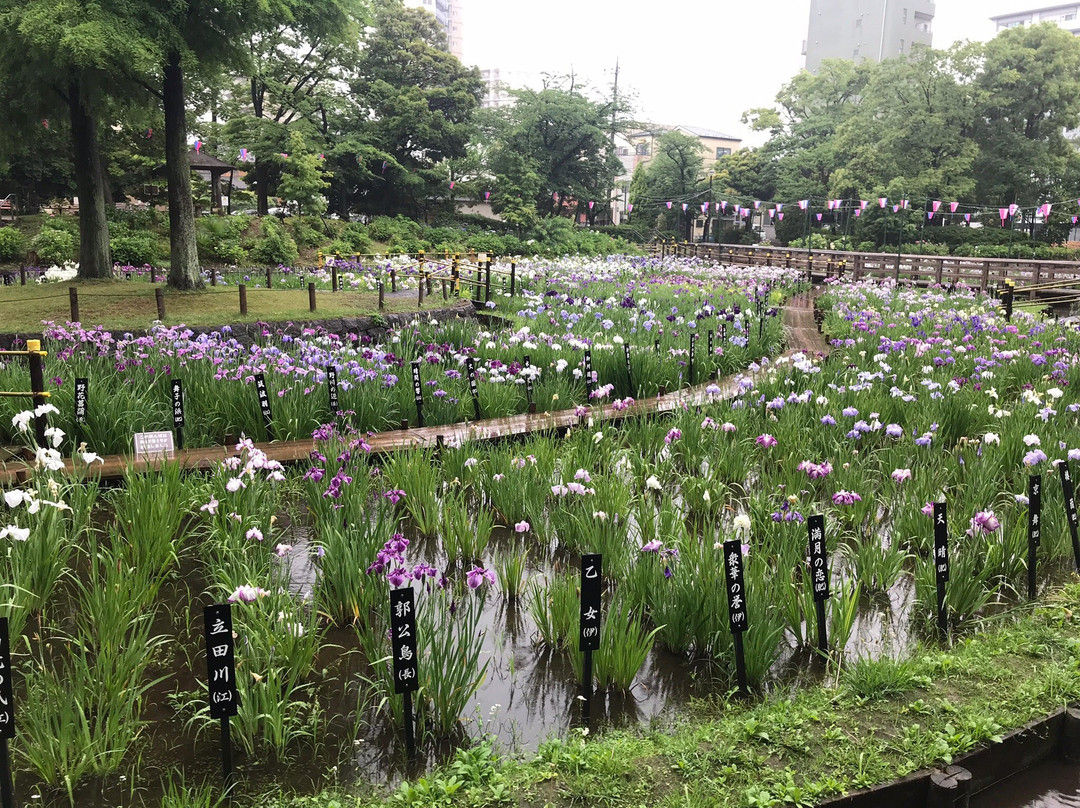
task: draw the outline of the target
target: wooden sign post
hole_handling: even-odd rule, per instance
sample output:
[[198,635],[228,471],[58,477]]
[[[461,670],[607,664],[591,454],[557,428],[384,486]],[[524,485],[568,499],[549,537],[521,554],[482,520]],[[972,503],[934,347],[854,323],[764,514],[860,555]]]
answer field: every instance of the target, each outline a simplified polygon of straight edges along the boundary
[[697,336],[696,332],[689,335],[689,352],[688,375],[689,386],[693,387],[695,383],[695,351]]
[[946,584],[949,579],[949,565],[948,542],[947,515],[945,503],[933,503],[934,534],[934,558],[937,594],[937,622],[939,631],[943,640],[948,640],[948,620],[946,600]]
[[411,362],[411,368],[414,397],[417,413],[417,422],[419,427],[424,427],[423,406],[423,393],[420,372],[420,360],[418,359]]
[[0,802],[3,808],[15,808],[14,792],[8,743],[15,737],[15,712],[14,707],[8,617],[0,617]]
[[723,557],[729,614],[730,627],[733,635],[736,664],[736,672],[738,687],[741,694],[748,695],[748,687],[742,633],[749,629],[741,545],[738,540],[730,540],[723,543]]
[[418,653],[415,614],[414,592],[412,586],[391,590],[390,595],[391,621],[392,666],[394,682],[394,693],[403,695],[404,730],[407,754],[410,760],[416,757],[412,693],[419,688],[418,673]]
[[711,380],[716,377],[716,371],[714,353],[714,331],[710,328],[707,332],[707,350],[709,370],[708,378]]
[[624,343],[624,350],[627,379],[629,394],[633,396],[635,392],[633,384],[631,361],[631,352],[629,343]]
[[828,651],[827,623],[825,605],[830,596],[830,580],[827,551],[824,529],[824,516],[815,514],[808,519],[809,557],[810,576],[817,621],[818,649],[822,655],[826,655]]
[[1028,557],[1027,561],[1028,573],[1028,597],[1032,600],[1036,598],[1037,549],[1040,543],[1041,533],[1041,489],[1042,479],[1041,475],[1030,475],[1028,485]]
[[531,367],[532,369],[530,355],[524,355],[523,368],[529,371],[525,375],[525,383],[528,409],[529,413],[535,413],[536,409],[536,405],[533,396],[534,394]]
[[180,449],[184,449],[184,442],[183,431],[185,424],[184,402],[182,384],[181,380],[174,377],[171,381],[171,400],[173,423],[174,430],[176,438],[176,448]]
[[240,701],[235,675],[235,652],[231,614],[231,603],[209,605],[204,608],[204,623],[207,652],[208,678],[208,692],[210,716],[220,720],[223,775],[227,791],[231,786],[233,777],[232,768],[232,756],[229,719],[238,712]]
[[581,583],[579,649],[584,654],[582,673],[582,718],[587,723],[590,717],[590,705],[592,694],[593,677],[592,668],[592,653],[600,648],[602,580],[602,558],[600,554],[583,554],[581,561]]
[[74,384],[75,395],[74,400],[75,416],[74,420],[75,424],[75,443],[76,449],[82,445],[83,441],[83,429],[87,423],[88,401],[88,378],[76,378]]
[[587,395],[587,403],[591,403],[592,395],[595,386],[592,365],[591,350],[586,349],[584,353],[584,360],[585,376]]
[[474,358],[470,356],[466,358],[466,368],[470,393],[473,399],[475,419],[478,421],[482,419],[481,410],[478,393],[478,384],[477,375]]
[[335,418],[340,410],[338,380],[336,367],[333,365],[327,365],[325,369],[327,382],[328,397],[328,401],[331,418]]
[[271,407],[265,380],[264,374],[259,373],[254,376],[255,381],[259,405],[268,441],[274,441],[274,434],[272,424],[272,414]]
[[1062,461],[1059,466],[1064,502],[1077,571],[1080,572],[1080,542],[1078,534],[1077,509],[1075,499],[1074,481],[1068,461]]

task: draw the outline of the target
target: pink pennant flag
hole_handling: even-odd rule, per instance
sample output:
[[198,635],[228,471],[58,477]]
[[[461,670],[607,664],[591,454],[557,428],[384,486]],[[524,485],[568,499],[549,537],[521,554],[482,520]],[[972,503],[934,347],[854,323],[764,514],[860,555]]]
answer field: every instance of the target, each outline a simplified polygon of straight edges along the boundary
[[671,201],[667,201],[666,204],[667,209],[671,209],[673,204]]
[[964,213],[965,222],[970,223],[971,219],[971,215],[970,213],[966,213],[965,215]]
[[782,221],[784,216],[784,213],[778,211],[777,216],[778,220]]
[[776,206],[776,210],[778,213],[783,211],[784,204],[782,203],[777,203]]
[[950,211],[952,213],[956,213],[957,209],[958,209],[959,203],[955,201],[949,203]]
[[904,199],[903,201],[902,199],[900,204],[901,208],[907,210],[909,206],[909,200]]
[[688,208],[688,203],[682,203],[682,210],[685,212]]
[[869,204],[868,200],[860,200],[860,209],[862,210],[866,210]]
[[935,214],[939,210],[941,205],[941,201],[936,200],[932,202],[932,210]]
[[716,211],[720,211],[721,209],[721,204],[720,202],[716,202],[715,204],[714,202],[714,210]]
[[798,203],[800,209],[805,211],[807,208],[809,203],[808,200],[800,200]]
[[706,214],[708,210],[708,203],[702,203],[700,207],[703,214]]
[[1019,209],[1019,205],[1015,203],[1009,205],[1008,212],[1010,216],[1015,216]]
[[1077,216],[1073,216],[1072,219],[1072,224],[1076,225],[1078,221],[1078,217]]
[[1003,227],[1005,221],[1009,214],[1009,208],[999,208],[999,214],[1001,221],[1001,226]]
[[934,216],[935,211],[927,211],[927,214],[928,220],[932,220]]
[[893,214],[894,213],[898,213],[899,209],[900,209],[900,205],[896,204],[895,203],[892,207]]
[[491,195],[491,191],[485,191],[484,193],[484,197],[485,201],[489,200]]
[[288,159],[289,155],[286,153],[280,153],[280,156],[284,159]]
[[760,209],[761,202],[757,200],[754,200],[753,203],[754,209],[756,210]]
[[888,201],[887,197],[879,197],[878,200],[879,208],[884,209],[886,206]]
[[[553,192],[552,197],[553,201],[554,201],[558,202],[559,198],[558,192]],[[670,204],[669,202],[669,206],[670,208]]]
[[768,214],[770,218],[773,218],[777,212],[776,208],[771,208],[768,210]]
[[747,208],[743,208],[741,211],[741,217],[745,219],[746,218],[747,218],[750,212],[751,211]]
[[194,147],[198,155],[201,152],[202,142],[201,140],[197,139],[194,144]]
[[1042,206],[1043,208],[1043,216],[1047,218],[1050,216],[1053,203],[1046,203]]
[[632,212],[633,207],[633,203],[628,203],[626,208],[627,212],[628,213]]
[[854,213],[855,217],[860,217],[861,213],[863,209],[861,208],[855,208]]
[[727,202],[728,201],[721,201],[720,204],[722,211],[726,212]]
[[594,207],[594,201],[590,200],[588,203],[588,207],[591,211]]
[[240,161],[244,162],[248,162],[248,152],[246,148],[241,148],[239,157]]
[[817,213],[816,216],[817,221],[821,222],[823,214],[821,213]]
[[318,155],[318,159],[321,160],[325,160],[325,157],[323,153],[321,153]]

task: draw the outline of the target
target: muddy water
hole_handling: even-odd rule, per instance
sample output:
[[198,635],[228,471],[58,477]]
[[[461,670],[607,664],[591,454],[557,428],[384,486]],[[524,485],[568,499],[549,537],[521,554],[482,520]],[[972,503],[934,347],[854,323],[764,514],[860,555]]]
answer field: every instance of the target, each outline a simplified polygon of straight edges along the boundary
[[984,791],[971,800],[971,808],[1080,808],[1080,764],[1067,762],[1062,759],[1054,759],[1035,766]]

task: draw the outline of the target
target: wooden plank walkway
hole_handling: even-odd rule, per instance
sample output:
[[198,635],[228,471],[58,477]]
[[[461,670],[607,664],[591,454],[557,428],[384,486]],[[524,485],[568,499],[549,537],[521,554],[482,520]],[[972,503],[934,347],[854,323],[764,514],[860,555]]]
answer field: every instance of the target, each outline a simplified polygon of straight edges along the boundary
[[[497,439],[539,432],[563,431],[578,424],[581,420],[572,409],[453,424],[382,432],[365,438],[373,452],[379,454],[436,446],[440,439],[447,443]],[[711,399],[733,397],[737,391],[735,376],[636,402],[626,409],[617,410],[609,404],[589,407],[589,414],[596,423],[613,422],[632,417],[673,411],[680,408],[702,404]],[[828,347],[814,325],[813,302],[816,292],[792,299],[783,309],[785,331],[786,357],[799,352],[814,355],[828,353]],[[176,461],[186,470],[210,470],[227,457],[238,454],[233,447],[217,446],[176,451]],[[312,439],[255,444],[271,459],[284,463],[307,462],[317,443]],[[122,478],[128,468],[143,470],[159,461],[135,460],[127,455],[111,455],[94,464],[94,472],[104,480]],[[15,461],[0,465],[0,486],[10,486],[24,481],[29,467],[25,462]],[[72,471],[72,462],[69,458],[65,463],[67,473]],[[713,385],[719,388],[719,393],[705,391]]]

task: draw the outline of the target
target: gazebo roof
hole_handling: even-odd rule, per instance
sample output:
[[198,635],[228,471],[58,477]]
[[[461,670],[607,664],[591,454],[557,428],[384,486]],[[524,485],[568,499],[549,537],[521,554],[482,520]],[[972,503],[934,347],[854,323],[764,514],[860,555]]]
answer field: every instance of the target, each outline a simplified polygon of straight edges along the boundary
[[193,147],[189,152],[189,159],[191,170],[209,171],[212,174],[222,174],[236,169],[236,167],[228,163],[217,158],[205,150],[196,151]]

